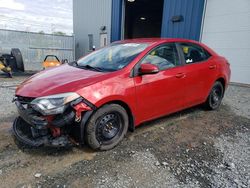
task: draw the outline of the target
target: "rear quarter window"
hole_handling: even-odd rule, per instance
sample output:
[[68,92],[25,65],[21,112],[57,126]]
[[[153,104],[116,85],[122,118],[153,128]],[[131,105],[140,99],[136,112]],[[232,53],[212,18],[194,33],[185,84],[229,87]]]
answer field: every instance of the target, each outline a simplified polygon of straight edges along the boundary
[[205,61],[211,57],[210,53],[202,47],[196,44],[188,43],[181,43],[179,44],[183,53],[185,61],[185,64],[189,64],[201,62]]

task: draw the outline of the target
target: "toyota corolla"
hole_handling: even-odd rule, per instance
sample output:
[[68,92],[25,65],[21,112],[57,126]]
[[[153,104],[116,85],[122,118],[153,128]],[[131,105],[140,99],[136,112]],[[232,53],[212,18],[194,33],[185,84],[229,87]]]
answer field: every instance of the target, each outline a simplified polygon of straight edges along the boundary
[[108,150],[114,147],[121,141],[128,130],[132,131],[138,126],[144,122],[182,110],[202,103],[207,109],[214,110],[219,107],[230,79],[230,66],[227,60],[205,45],[195,41],[180,39],[136,39],[116,42],[89,54],[74,62],[40,72],[24,81],[16,90],[14,101],[20,114],[13,123],[14,134],[20,142],[33,147],[46,146],[53,146],[58,147],[76,144],[80,145],[87,144],[92,148],[98,150]]

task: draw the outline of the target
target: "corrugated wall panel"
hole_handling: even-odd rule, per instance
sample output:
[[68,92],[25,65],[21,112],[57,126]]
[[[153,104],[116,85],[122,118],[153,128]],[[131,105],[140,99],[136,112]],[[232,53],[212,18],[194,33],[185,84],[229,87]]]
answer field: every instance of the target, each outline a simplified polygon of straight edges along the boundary
[[88,34],[93,34],[93,44],[97,47],[95,48],[99,48],[100,44],[100,34],[101,30],[99,29],[103,26],[106,26],[107,30],[106,30],[108,37],[108,42],[110,41],[111,25],[111,16],[112,0],[74,0],[73,3],[73,22],[76,45],[76,58],[78,58],[83,55],[87,53],[89,49],[89,45]]
[[223,56],[227,58],[230,63],[232,73],[231,78],[231,82],[237,82],[241,83],[250,84],[250,60],[249,62],[250,46],[249,44],[250,40],[250,0],[242,0],[238,1],[234,0],[207,0],[207,4],[205,14],[204,25],[203,29],[202,42],[208,45],[218,53]]
[[121,0],[112,0],[112,11],[111,24],[112,22],[111,29],[111,42],[116,41],[121,39],[121,30],[122,14],[122,7],[123,1]]
[[[180,38],[184,38],[196,40],[199,40],[201,27],[203,13],[204,5],[204,0],[165,0],[164,3],[163,21],[162,24],[162,37]],[[178,15],[182,15],[185,19],[181,22],[174,22],[174,24],[171,20],[173,16],[177,16]]]
[[31,70],[35,71],[42,70],[42,62],[46,55],[50,55],[52,54],[57,56],[60,60],[64,59],[68,59],[68,61],[74,60],[74,48],[73,50],[74,36],[65,36],[46,34],[42,34],[31,32],[18,31],[10,30],[6,30],[0,29],[0,52],[9,54],[12,48],[19,48],[21,52],[23,57],[25,70]]

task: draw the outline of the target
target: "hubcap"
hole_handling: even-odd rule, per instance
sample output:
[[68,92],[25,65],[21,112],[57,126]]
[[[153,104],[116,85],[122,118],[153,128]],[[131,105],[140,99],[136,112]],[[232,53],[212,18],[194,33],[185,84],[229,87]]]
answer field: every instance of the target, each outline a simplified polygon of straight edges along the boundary
[[121,118],[119,114],[117,113],[109,113],[102,117],[98,124],[97,123],[97,128],[96,135],[99,141],[108,141],[112,139],[117,135],[121,128]]

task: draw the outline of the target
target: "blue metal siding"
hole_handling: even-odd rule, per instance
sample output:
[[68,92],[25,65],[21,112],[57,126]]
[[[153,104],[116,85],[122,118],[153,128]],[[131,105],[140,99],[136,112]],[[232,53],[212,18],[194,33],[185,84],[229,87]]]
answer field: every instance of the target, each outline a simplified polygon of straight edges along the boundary
[[111,25],[111,42],[116,41],[121,39],[121,30],[122,14],[122,8],[123,0],[112,0],[112,8]]
[[[161,37],[178,38],[184,38],[188,39],[199,40],[201,28],[202,20],[204,5],[204,0],[164,0],[162,27]],[[111,42],[122,39],[121,38],[122,16],[122,12],[123,0],[112,0],[112,6],[111,29]],[[171,20],[172,17],[177,15],[182,15],[184,19],[182,22],[177,22],[173,23]]]
[[[199,40],[201,28],[202,19],[204,6],[204,0],[165,0],[164,3],[163,15],[162,28],[162,32],[161,36],[163,37],[180,38],[184,38],[196,40]],[[171,20],[172,17],[177,15],[182,15],[184,19],[182,22],[177,22],[173,23]]]

